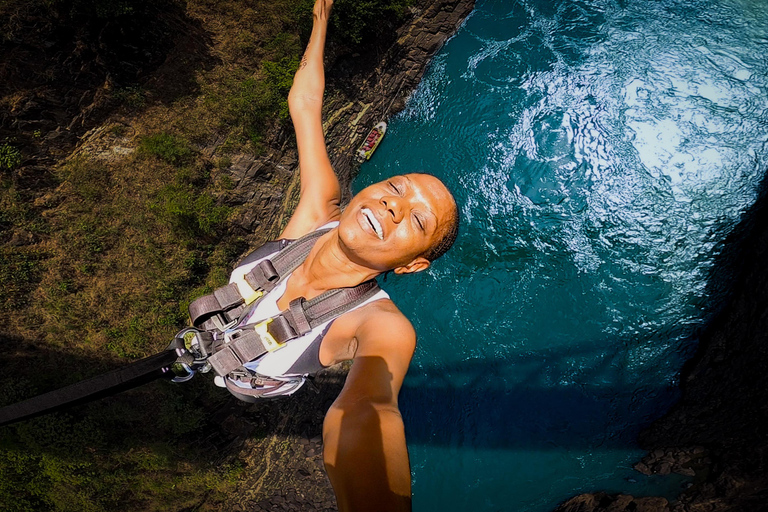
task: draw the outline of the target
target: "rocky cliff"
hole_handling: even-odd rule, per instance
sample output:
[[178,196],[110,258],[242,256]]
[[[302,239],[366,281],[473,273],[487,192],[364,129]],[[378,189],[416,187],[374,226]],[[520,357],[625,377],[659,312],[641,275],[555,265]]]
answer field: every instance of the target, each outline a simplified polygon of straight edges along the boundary
[[[12,0],[0,3],[0,258],[0,338],[10,349],[0,353],[2,406],[108,370],[162,349],[184,322],[185,302],[225,282],[232,264],[252,248],[277,235],[296,203],[298,191],[297,153],[289,121],[279,112],[301,51],[302,26],[313,3],[288,0]],[[322,467],[320,437],[323,415],[343,384],[345,369],[339,366],[317,377],[316,386],[306,386],[291,399],[245,406],[200,377],[180,387],[156,383],[82,407],[0,430],[0,508],[167,510],[336,510],[334,498]],[[433,55],[473,9],[474,0],[416,0],[365,3],[387,15],[372,22],[353,0],[343,4],[352,21],[371,30],[363,42],[329,38],[324,124],[331,159],[347,193],[356,170],[353,153],[373,125],[402,109]]]
[[[432,56],[456,30],[473,8],[474,0],[427,0],[417,2],[410,10],[411,18],[397,30],[396,39],[389,47],[376,49],[376,55],[363,55],[357,54],[337,56],[332,46],[327,53],[327,91],[324,106],[324,126],[330,159],[342,183],[342,187],[348,200],[349,186],[357,167],[353,155],[371,128],[378,122],[403,109],[406,100],[419,82]],[[259,156],[249,153],[234,154],[229,172],[235,185],[227,200],[234,205],[249,205],[235,221],[244,234],[254,234],[264,225],[267,236],[277,235],[277,228],[285,223],[298,196],[297,152],[289,137],[278,137],[264,155]],[[287,203],[283,201],[285,186],[274,186],[275,182],[287,184]],[[219,146],[215,143],[208,148],[209,154],[213,154]],[[259,235],[251,235],[252,243],[260,242]]]
[[755,204],[743,214],[739,224],[725,241],[710,280],[712,290],[726,288],[728,298],[701,333],[697,355],[684,366],[681,380],[682,398],[670,411],[641,434],[640,445],[650,453],[634,467],[642,473],[664,475],[674,472],[692,477],[692,484],[673,502],[657,497],[637,497],[600,493],[580,495],[562,504],[557,512],[635,511],[640,512],[757,512],[768,509],[768,410],[766,392],[768,388],[768,268],[768,197],[764,180],[761,193]]

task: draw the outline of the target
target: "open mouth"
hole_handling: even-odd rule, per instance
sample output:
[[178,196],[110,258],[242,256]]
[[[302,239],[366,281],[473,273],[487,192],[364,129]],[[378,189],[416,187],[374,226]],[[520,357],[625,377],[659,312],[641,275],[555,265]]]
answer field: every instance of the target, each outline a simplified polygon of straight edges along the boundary
[[383,240],[383,230],[379,222],[374,215],[370,209],[366,208],[362,208],[361,212],[365,217],[380,240]]

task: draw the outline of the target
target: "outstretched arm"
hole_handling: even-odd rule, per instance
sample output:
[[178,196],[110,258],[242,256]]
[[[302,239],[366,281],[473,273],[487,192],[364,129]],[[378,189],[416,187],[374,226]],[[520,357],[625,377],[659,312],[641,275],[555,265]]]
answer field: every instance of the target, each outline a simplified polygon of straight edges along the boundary
[[308,45],[296,75],[288,98],[289,108],[296,134],[298,148],[301,186],[298,205],[280,238],[297,238],[340,216],[340,185],[329,160],[325,144],[322,123],[322,103],[325,83],[323,62],[324,48],[332,0],[316,0],[313,12],[313,28]]
[[323,431],[325,466],[334,489],[340,512],[403,512],[411,510],[411,476],[402,418],[398,406],[397,398],[415,347],[415,332],[407,319],[398,312],[378,315],[371,321],[367,321],[358,334],[358,348],[342,392],[326,414]]

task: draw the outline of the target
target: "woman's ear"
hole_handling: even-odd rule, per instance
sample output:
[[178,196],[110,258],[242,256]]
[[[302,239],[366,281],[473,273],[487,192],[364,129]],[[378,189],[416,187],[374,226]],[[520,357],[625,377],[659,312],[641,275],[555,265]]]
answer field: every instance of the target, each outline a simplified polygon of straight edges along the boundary
[[414,260],[407,264],[393,269],[395,274],[405,274],[418,272],[422,271],[426,269],[430,266],[430,261],[425,258],[421,256],[417,256]]

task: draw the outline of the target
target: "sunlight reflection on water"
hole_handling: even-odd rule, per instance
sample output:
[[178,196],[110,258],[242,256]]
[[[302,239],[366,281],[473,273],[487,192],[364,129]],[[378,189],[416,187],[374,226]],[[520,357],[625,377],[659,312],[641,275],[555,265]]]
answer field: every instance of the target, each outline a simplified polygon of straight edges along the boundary
[[581,491],[598,488],[634,493],[670,493],[680,481],[643,479],[630,469],[639,453],[633,442],[639,429],[661,413],[674,398],[680,364],[692,351],[692,337],[714,299],[706,281],[719,243],[754,199],[768,156],[768,11],[755,2],[728,0],[716,4],[675,1],[498,1],[479,2],[471,18],[438,56],[404,112],[391,122],[388,134],[371,162],[363,166],[356,188],[394,174],[423,170],[439,175],[455,192],[462,216],[462,231],[455,248],[425,273],[383,284],[416,327],[420,343],[401,398],[411,451],[416,510],[549,510],[561,499]]

